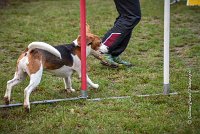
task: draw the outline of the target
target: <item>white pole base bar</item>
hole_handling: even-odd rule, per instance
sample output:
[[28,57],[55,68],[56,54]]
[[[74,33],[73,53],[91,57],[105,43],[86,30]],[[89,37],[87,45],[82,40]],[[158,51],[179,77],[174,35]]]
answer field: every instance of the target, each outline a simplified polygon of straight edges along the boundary
[[[76,98],[68,98],[62,99],[48,100],[38,101],[30,102],[30,104],[43,104],[52,103],[64,101],[70,101],[77,100],[81,99],[78,97],[74,97]],[[23,106],[23,103],[16,103],[16,104],[2,105],[0,105],[0,108],[7,108],[12,107]]]
[[[47,100],[39,101],[29,102],[32,104],[48,104],[64,101],[74,101],[82,99],[85,99],[89,101],[99,101],[106,100],[121,99],[127,99],[131,98],[131,96],[124,96],[113,97],[99,98],[95,98],[87,99],[87,97],[84,97],[80,96],[82,97],[68,98],[63,99]],[[23,103],[15,103],[17,104],[1,105],[0,104],[0,108],[5,108],[16,107],[23,106]],[[159,96],[164,94],[161,93],[157,93],[159,94],[151,94],[135,95],[132,96],[133,98],[134,96],[139,97],[144,97]],[[180,93],[175,92],[174,93],[170,93],[167,95],[177,95]],[[86,96],[88,95],[84,93],[86,92],[82,93]],[[200,92],[196,92],[194,93],[198,93]]]
[[[32,104],[43,104],[54,103],[64,101],[72,101],[79,100],[82,98],[80,97],[76,97],[74,98],[70,98],[60,99],[50,100],[36,101],[30,103]],[[120,99],[126,99],[130,98],[132,97],[131,96],[119,96],[117,97],[113,97],[99,98],[95,98],[87,99],[86,97],[86,100],[91,101],[100,101],[105,100]],[[135,95],[132,96],[133,98],[134,96],[139,97],[147,97],[160,96],[164,95],[161,93],[157,93],[159,94],[149,94]],[[0,104],[0,108],[4,108],[15,107],[21,106],[24,104],[22,103],[15,103],[17,104],[1,105]],[[176,95],[181,94],[181,92],[177,93],[179,92],[175,92],[167,94],[170,95]],[[198,91],[191,91],[191,93],[200,93],[200,90],[196,90]],[[168,91],[167,89],[166,91]],[[182,93],[184,93],[183,91]]]

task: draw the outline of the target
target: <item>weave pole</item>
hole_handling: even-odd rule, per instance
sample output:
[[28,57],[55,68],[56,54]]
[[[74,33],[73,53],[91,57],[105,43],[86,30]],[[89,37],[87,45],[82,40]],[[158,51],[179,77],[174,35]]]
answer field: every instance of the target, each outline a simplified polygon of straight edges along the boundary
[[169,75],[169,52],[170,36],[170,0],[165,0],[164,7],[164,71],[163,69],[164,77],[164,88],[163,86],[164,90],[164,95],[168,95],[170,91]]
[[86,1],[84,0],[80,0],[80,23],[81,29],[80,27],[81,31],[81,98],[86,98],[88,97],[87,90],[87,85],[86,70],[86,61],[87,63],[86,58]]

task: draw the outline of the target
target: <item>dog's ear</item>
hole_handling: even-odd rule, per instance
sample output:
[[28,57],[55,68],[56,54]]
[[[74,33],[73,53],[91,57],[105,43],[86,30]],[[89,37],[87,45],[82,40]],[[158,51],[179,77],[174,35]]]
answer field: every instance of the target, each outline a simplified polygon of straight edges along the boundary
[[[86,45],[88,45],[93,42],[94,37],[93,36],[92,34],[88,34],[87,32],[86,37]],[[81,46],[81,38],[80,34],[77,38],[78,46],[82,47]]]
[[94,40],[94,35],[89,33],[86,33],[86,41],[87,45],[91,44]]
[[90,28],[90,27],[86,22],[86,33],[91,33]]
[[[86,33],[91,33],[90,27],[89,24],[86,23]],[[81,25],[79,26],[81,27]],[[81,29],[82,28],[80,28],[80,29]]]

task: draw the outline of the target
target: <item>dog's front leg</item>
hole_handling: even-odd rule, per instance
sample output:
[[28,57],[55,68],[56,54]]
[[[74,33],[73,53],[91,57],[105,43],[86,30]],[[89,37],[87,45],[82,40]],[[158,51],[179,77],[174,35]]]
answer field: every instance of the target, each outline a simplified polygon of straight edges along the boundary
[[67,92],[75,92],[75,89],[72,88],[71,77],[72,76],[67,76],[69,77],[63,78],[65,86],[65,90],[67,90]]
[[87,79],[87,83],[93,88],[97,89],[99,86],[98,84],[94,84],[88,76],[89,75],[86,75]]
[[[87,81],[87,83],[93,88],[97,89],[99,86],[98,84],[94,84],[88,76],[86,73]],[[79,76],[80,79],[81,77],[81,69],[80,68],[76,70]]]

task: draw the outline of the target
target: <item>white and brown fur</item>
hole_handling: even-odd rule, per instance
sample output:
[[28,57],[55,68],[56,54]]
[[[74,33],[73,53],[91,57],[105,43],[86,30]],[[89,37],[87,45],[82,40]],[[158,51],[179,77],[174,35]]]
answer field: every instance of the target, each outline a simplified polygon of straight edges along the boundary
[[[78,36],[78,37],[73,43],[66,45],[61,45],[53,47],[50,45],[46,43],[42,42],[32,42],[26,49],[19,57],[17,61],[17,65],[15,74],[13,79],[8,81],[7,83],[7,87],[6,92],[4,98],[6,104],[9,104],[11,99],[11,91],[13,87],[21,82],[25,79],[27,75],[30,77],[30,81],[29,85],[25,88],[24,93],[24,107],[28,112],[30,109],[30,104],[29,97],[31,93],[39,84],[41,80],[43,72],[44,69],[59,77],[61,77],[64,79],[65,89],[66,89],[71,92],[75,92],[75,89],[72,88],[71,77],[71,76],[74,70],[78,73],[79,77],[81,77],[81,57],[80,36]],[[86,46],[87,56],[92,52],[94,52],[98,50],[101,45],[101,39],[97,36],[93,34],[91,34],[89,30],[86,31],[88,31],[86,35],[86,40],[87,48]],[[98,84],[94,84],[87,75],[87,83],[93,88],[98,88],[99,86]]]

